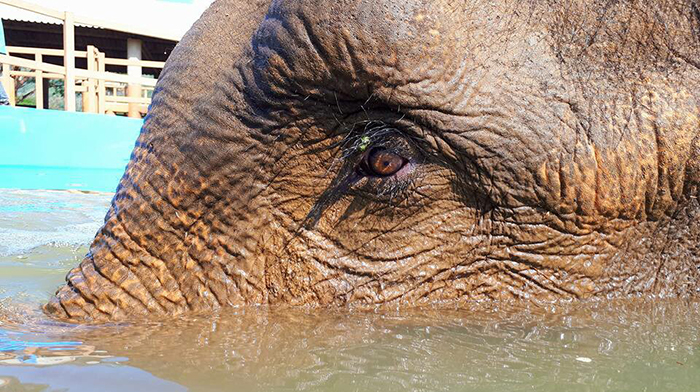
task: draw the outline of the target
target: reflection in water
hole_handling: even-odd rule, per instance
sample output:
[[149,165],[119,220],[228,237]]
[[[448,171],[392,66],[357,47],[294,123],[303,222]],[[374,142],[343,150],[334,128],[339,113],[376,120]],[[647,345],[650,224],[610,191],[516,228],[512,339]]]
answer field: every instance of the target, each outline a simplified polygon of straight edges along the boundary
[[104,365],[81,366],[69,365],[42,368],[28,367],[18,367],[12,369],[12,376],[4,379],[0,375],[0,388],[3,381],[6,385],[3,389],[15,391],[64,391],[137,392],[152,392],[156,391],[181,392],[187,391],[186,388],[171,382],[159,379],[140,369],[128,366],[123,366],[118,368]]
[[[240,390],[307,390],[330,391],[379,390],[466,390],[489,391],[550,390],[555,391],[695,391],[700,383],[700,357],[696,354],[699,332],[700,302],[635,300],[567,306],[510,313],[428,310],[367,312],[335,311],[324,309],[237,309],[214,315],[139,325],[87,327],[43,325],[44,340],[60,345],[54,353],[51,343],[32,354],[49,358],[55,355],[74,358],[73,365],[110,364],[117,374],[124,367],[141,369],[151,375],[195,391]],[[8,375],[20,379],[19,367],[7,366],[0,360],[0,376]],[[19,344],[9,355],[25,356],[28,345]]]
[[[54,243],[52,231],[61,232],[74,223],[90,223],[86,215],[104,216],[110,195],[80,195],[0,191],[0,240],[14,229],[28,234],[23,238],[39,239],[30,246],[22,243],[0,244],[0,298],[0,391],[271,391],[282,390],[349,391],[458,390],[479,391],[696,391],[700,382],[700,356],[697,352],[700,332],[700,303],[695,301],[638,299],[605,303],[592,302],[519,310],[493,309],[482,311],[422,309],[418,310],[363,312],[323,309],[231,309],[216,315],[193,316],[164,322],[133,325],[75,326],[51,322],[37,308],[60,283],[66,271],[80,258],[93,233],[67,233],[71,241]],[[53,196],[63,204],[58,208],[36,208],[32,205],[51,205]]]
[[46,365],[55,364],[72,361],[77,353],[84,355],[89,355],[95,347],[84,345],[80,342],[44,341],[25,340],[36,337],[26,333],[0,330],[0,364],[6,364],[10,365],[19,364]]

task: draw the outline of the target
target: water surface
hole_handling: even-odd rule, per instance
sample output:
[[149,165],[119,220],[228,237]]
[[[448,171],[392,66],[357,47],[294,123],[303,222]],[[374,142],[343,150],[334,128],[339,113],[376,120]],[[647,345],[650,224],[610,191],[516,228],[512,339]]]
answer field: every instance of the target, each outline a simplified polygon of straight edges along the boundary
[[405,391],[697,391],[700,385],[700,303],[696,301],[639,299],[604,303],[589,302],[516,311],[494,308],[481,311],[420,309],[408,311],[384,310],[374,312],[324,309],[231,309],[215,315],[198,315],[160,323],[123,324],[94,327],[65,325],[46,319],[37,309],[63,281],[64,274],[83,257],[87,245],[100,225],[112,196],[108,194],[0,190],[0,391]]

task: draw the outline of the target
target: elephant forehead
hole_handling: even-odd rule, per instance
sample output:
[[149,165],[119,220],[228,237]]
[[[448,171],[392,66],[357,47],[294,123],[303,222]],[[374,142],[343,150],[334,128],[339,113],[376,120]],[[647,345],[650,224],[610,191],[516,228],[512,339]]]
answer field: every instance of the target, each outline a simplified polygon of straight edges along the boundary
[[[286,44],[283,30],[302,45],[286,48],[296,56],[309,57],[326,54],[330,56],[324,60],[338,59],[351,54],[359,58],[373,58],[379,61],[398,56],[405,60],[428,58],[431,55],[444,53],[448,48],[440,43],[437,39],[453,38],[455,34],[455,22],[450,20],[434,2],[410,1],[403,2],[348,0],[333,2],[316,0],[299,2],[293,1],[276,1],[271,7],[262,25],[257,38],[265,39],[273,35],[281,44]],[[341,53],[342,49],[354,50],[354,53]],[[274,30],[275,22],[279,24],[281,29]]]
[[491,73],[515,66],[508,59],[523,57],[524,50],[532,51],[537,42],[537,32],[516,18],[503,16],[511,13],[507,5],[496,2],[372,1],[345,0],[336,2],[320,1],[297,2],[279,1],[273,4],[253,38],[254,64],[261,71],[259,80],[273,89],[286,89],[303,95],[332,90],[343,98],[366,98],[370,94],[387,95],[400,94],[392,97],[394,101],[407,100],[406,104],[420,106],[421,96],[429,95],[432,103],[465,85],[483,78],[483,69],[487,64]]

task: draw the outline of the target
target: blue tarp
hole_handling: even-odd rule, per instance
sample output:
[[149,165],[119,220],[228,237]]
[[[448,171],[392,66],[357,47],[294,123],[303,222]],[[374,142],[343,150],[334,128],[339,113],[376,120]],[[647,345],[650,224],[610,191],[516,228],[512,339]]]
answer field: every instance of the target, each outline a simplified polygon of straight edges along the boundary
[[143,123],[142,120],[102,115],[24,108],[0,107],[0,188],[25,189],[68,189],[110,192],[114,191],[123,173]]

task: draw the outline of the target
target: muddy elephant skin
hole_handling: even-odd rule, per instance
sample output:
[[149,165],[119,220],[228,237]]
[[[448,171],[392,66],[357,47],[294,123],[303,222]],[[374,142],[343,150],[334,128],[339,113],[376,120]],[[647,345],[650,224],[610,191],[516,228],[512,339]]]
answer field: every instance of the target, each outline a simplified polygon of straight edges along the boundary
[[559,1],[339,0],[267,1],[221,0],[213,4],[176,48],[160,78],[149,114],[104,222],[88,252],[44,310],[55,318],[85,323],[206,312],[228,306],[267,305],[347,306],[464,306],[632,296],[690,296],[698,294],[700,257],[700,3],[696,0]]

